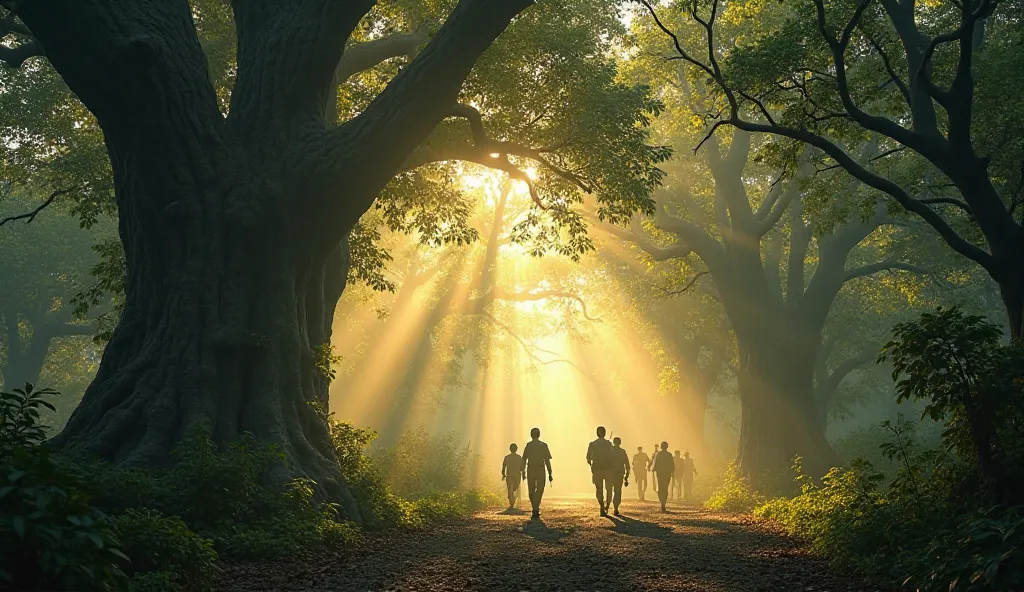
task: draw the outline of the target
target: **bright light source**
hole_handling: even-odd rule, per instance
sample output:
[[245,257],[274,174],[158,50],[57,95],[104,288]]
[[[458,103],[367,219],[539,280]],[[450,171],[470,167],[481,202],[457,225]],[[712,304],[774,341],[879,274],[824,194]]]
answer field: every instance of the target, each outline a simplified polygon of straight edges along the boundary
[[489,156],[492,158],[497,158],[501,155],[498,153],[491,153]]
[[536,180],[537,176],[537,172],[536,168],[532,167],[530,167],[525,170],[527,177],[531,180]]

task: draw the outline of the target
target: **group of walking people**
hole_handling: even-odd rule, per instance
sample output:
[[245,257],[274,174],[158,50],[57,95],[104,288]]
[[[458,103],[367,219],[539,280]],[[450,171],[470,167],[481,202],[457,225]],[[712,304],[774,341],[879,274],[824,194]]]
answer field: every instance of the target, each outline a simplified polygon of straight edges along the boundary
[[[621,438],[606,439],[606,429],[602,425],[596,429],[597,439],[589,444],[586,459],[590,466],[601,516],[608,516],[610,510],[617,516],[621,516],[619,509],[622,499],[622,486],[628,487],[631,467],[636,481],[639,501],[644,501],[647,488],[647,472],[653,472],[655,489],[659,497],[662,512],[666,511],[666,504],[674,490],[676,498],[689,499],[696,470],[688,451],[681,458],[677,449],[674,457],[668,451],[668,442],[662,442],[651,459],[640,446],[631,460],[621,445]],[[540,440],[540,430],[534,427],[531,431],[531,441],[527,443],[521,456],[517,454],[518,446],[514,443],[510,445],[510,454],[505,457],[502,466],[502,478],[506,483],[509,505],[509,509],[514,508],[519,496],[520,481],[526,481],[534,519],[539,519],[539,509],[545,486],[553,481],[550,451],[547,444]]]
[[674,498],[684,500],[691,499],[693,482],[697,472],[694,462],[687,451],[680,457],[680,451],[676,450],[673,455],[668,452],[668,443],[663,441],[660,445],[656,444],[654,457],[649,457],[640,446],[632,460],[632,466],[637,486],[638,500],[644,501],[648,487],[647,472],[654,473],[653,484],[664,512],[667,501]]

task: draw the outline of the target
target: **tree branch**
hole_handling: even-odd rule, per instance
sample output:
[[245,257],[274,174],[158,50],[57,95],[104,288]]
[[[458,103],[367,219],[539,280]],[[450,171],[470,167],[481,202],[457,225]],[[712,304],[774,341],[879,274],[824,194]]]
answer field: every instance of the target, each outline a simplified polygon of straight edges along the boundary
[[355,74],[368,70],[379,64],[391,59],[399,57],[415,58],[418,48],[427,38],[425,34],[420,32],[398,34],[362,43],[353,44],[345,49],[335,71],[334,78],[335,84],[343,84]]
[[858,278],[870,276],[882,271],[901,270],[923,275],[931,272],[921,267],[911,264],[903,262],[887,260],[851,269],[846,271],[844,276],[843,283],[851,281]]
[[952,205],[957,207],[969,215],[973,217],[973,212],[968,204],[962,200],[951,197],[947,197],[937,196],[939,197],[925,198],[921,198],[917,199],[920,203],[929,205],[936,204]]
[[26,224],[33,222],[37,215],[53,203],[59,197],[71,192],[76,188],[70,188],[53,191],[50,195],[43,203],[31,211],[23,214],[8,217],[0,220],[0,227],[10,222],[21,220],[26,220]]
[[[549,365],[557,363],[563,363],[572,367],[583,376],[594,382],[598,382],[589,374],[572,361],[560,356],[560,354],[536,346],[528,342],[520,336],[508,325],[502,322],[492,315],[488,313],[484,313],[480,315],[503,330],[520,344],[523,350],[532,361],[544,365]],[[557,357],[549,360],[545,360],[539,357],[536,353],[542,353]]]
[[372,205],[378,193],[400,169],[409,156],[452,111],[458,100],[459,91],[477,59],[508,26],[514,17],[533,4],[533,0],[460,0],[438,32],[416,56],[359,115],[328,133],[324,162],[336,171],[339,184],[346,184],[353,166],[363,171],[358,194],[347,200],[340,200],[333,194],[324,197],[337,212],[322,212],[328,218],[342,223],[342,228],[353,223]]
[[681,289],[673,290],[661,289],[661,296],[666,297],[670,297],[682,294],[686,292],[693,287],[700,278],[711,273],[709,272],[711,271],[705,270],[695,274]]
[[521,292],[507,292],[499,286],[478,297],[469,299],[468,303],[489,303],[497,300],[509,302],[527,302],[551,299],[565,299],[574,301],[579,304],[584,318],[590,321],[597,321],[601,319],[589,316],[585,300],[577,294],[568,291],[550,290],[544,290]]

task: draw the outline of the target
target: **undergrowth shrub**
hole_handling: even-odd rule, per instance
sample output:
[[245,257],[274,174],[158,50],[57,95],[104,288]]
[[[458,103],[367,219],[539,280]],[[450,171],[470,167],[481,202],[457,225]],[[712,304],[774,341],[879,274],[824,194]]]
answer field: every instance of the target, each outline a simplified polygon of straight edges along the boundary
[[123,590],[128,580],[120,566],[126,558],[123,553],[106,516],[90,504],[85,483],[65,467],[44,444],[45,428],[40,422],[40,409],[54,409],[46,399],[58,394],[48,389],[35,390],[30,384],[23,389],[0,393],[0,580],[19,589]]
[[738,467],[735,461],[730,461],[726,468],[725,474],[719,486],[708,498],[704,505],[706,509],[713,511],[730,512],[748,512],[752,510],[760,503],[764,501],[764,496],[756,491],[744,477],[740,475]]
[[425,526],[443,523],[449,521],[466,519],[473,513],[485,508],[500,504],[499,497],[489,492],[478,490],[470,490],[471,491],[436,492],[425,495],[413,502],[414,506],[415,518],[419,520],[421,525]]
[[248,435],[224,449],[219,449],[210,436],[207,426],[200,423],[192,426],[172,452],[173,463],[164,469],[141,470],[125,470],[101,464],[89,466],[87,470],[99,495],[97,503],[110,512],[143,507],[155,509],[167,516],[176,516],[198,534],[211,540],[216,551],[226,557],[251,558],[269,558],[293,555],[310,548],[351,544],[359,538],[355,525],[339,522],[337,508],[331,504],[320,504],[315,501],[311,481],[299,479],[286,483],[283,488],[268,484],[267,476],[284,462],[283,456],[272,446],[261,445]]
[[456,432],[436,436],[429,434],[423,426],[419,426],[401,435],[393,446],[377,450],[371,457],[374,464],[387,478],[397,495],[411,499],[415,499],[431,493],[467,490],[471,485],[470,478],[475,458],[468,446],[462,446]]
[[328,418],[331,436],[342,474],[360,509],[364,527],[369,530],[379,530],[387,528],[412,526],[414,522],[414,506],[397,495],[389,485],[386,478],[374,464],[366,453],[366,449],[377,437],[376,432],[355,427],[348,423],[339,421],[330,416]]
[[195,533],[179,518],[166,516],[155,510],[137,510],[131,509],[112,519],[114,530],[130,560],[129,567],[133,591],[164,590],[170,592],[205,592],[211,590],[216,572],[217,553],[213,549],[212,542]]
[[330,424],[332,437],[343,475],[362,512],[364,526],[369,529],[401,527],[418,528],[447,521],[467,518],[475,511],[501,503],[498,496],[489,491],[472,488],[468,477],[471,465],[478,458],[459,444],[457,435],[430,436],[422,426],[404,434],[392,447],[380,449],[371,455],[366,454],[367,447],[378,437],[375,432],[355,427],[330,417]]

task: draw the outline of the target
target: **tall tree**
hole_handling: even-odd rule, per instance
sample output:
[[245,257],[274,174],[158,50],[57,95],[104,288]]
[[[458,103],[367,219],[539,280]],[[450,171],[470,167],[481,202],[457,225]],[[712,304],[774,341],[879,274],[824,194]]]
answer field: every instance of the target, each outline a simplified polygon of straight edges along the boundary
[[[467,0],[442,4],[438,20],[425,19],[429,41],[376,95],[345,103],[335,91],[360,51],[348,41],[373,42],[372,35],[391,36],[408,23],[391,16],[392,4],[375,11],[373,0],[306,0],[232,3],[235,49],[231,64],[209,62],[197,26],[217,10],[197,11],[184,0],[170,2],[52,0],[25,2],[3,0],[4,20],[23,41],[2,51],[0,59],[17,66],[29,55],[44,55],[99,122],[110,158],[127,271],[125,306],[96,378],[57,443],[127,463],[160,463],[189,422],[209,420],[216,441],[228,443],[244,431],[278,445],[291,463],[277,475],[313,477],[320,494],[342,501],[347,515],[358,521],[359,512],[336,467],[327,431],[310,403],[326,404],[327,384],[315,371],[318,351],[329,342],[334,308],[346,283],[351,251],[347,237],[396,175],[430,163],[480,159],[523,180],[521,160],[537,161],[546,176],[585,184],[601,197],[605,214],[614,220],[645,206],[665,152],[645,145],[644,111],[655,107],[642,91],[604,85],[617,93],[592,106],[598,116],[629,100],[632,117],[606,121],[592,131],[607,153],[619,146],[618,170],[591,166],[595,146],[577,142],[526,145],[487,134],[484,118],[522,121],[515,139],[564,134],[565,130],[546,125],[545,106],[528,104],[512,114],[488,111],[486,81],[473,77],[474,66],[511,23],[509,56],[530,49],[514,45],[533,31],[562,33],[538,54],[549,58],[505,75],[513,80],[556,73],[575,60],[604,63],[600,51],[556,51],[593,36],[595,19],[615,12],[604,3],[543,3],[526,12],[531,0]],[[543,201],[555,227],[567,227],[580,246],[582,227],[569,210],[573,191]],[[389,42],[390,49],[363,63],[365,68],[412,51]],[[468,122],[469,134],[444,142],[459,129],[439,125],[449,117]],[[573,78],[566,77],[562,103],[571,103]],[[231,83],[224,93],[214,72],[227,72]],[[468,155],[439,149],[455,145],[475,149]],[[545,228],[538,212],[533,228]],[[603,65],[604,80],[615,74]]]
[[[680,3],[669,11],[702,33],[694,40],[667,27],[649,0],[638,0],[653,15],[674,55],[701,73],[718,95],[705,114],[715,122],[710,133],[727,124],[748,132],[764,132],[818,148],[826,161],[843,169],[931,225],[955,251],[984,268],[999,286],[1013,338],[1021,338],[1024,325],[1024,231],[1016,217],[1024,188],[1024,155],[1020,141],[1020,101],[1012,100],[1024,86],[1020,41],[1024,38],[1024,22],[1020,2],[992,0],[921,2],[914,0],[814,0],[797,2],[775,12],[784,15],[780,23],[750,35],[734,37],[721,19],[732,7],[714,0]],[[883,137],[880,155],[870,162],[860,162],[849,149],[869,134]],[[892,154],[912,166],[891,167]],[[734,49],[722,49],[735,40]]]

